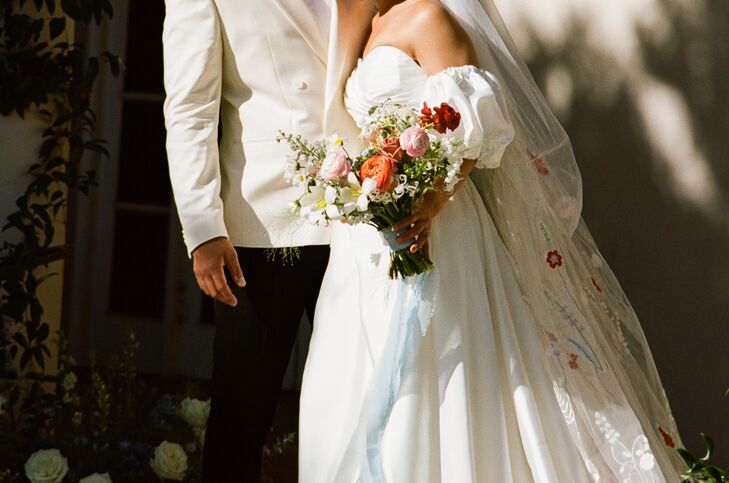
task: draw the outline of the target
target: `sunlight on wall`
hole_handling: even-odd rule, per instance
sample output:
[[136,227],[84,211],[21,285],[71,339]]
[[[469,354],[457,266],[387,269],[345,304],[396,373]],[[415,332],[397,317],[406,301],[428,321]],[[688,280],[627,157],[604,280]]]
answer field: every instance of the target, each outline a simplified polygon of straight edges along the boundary
[[[608,3],[599,0],[495,0],[504,18],[523,54],[530,60],[537,42],[551,53],[565,49],[575,24],[584,29],[585,48],[590,52],[610,61],[611,67],[589,77],[598,83],[593,87],[600,102],[613,102],[618,86],[625,85],[641,117],[646,138],[655,154],[656,172],[667,175],[671,189],[679,200],[692,206],[711,219],[724,216],[724,223],[729,221],[719,206],[720,196],[711,168],[697,143],[692,127],[688,104],[679,91],[656,78],[648,71],[641,56],[640,36],[647,36],[651,41],[660,43],[668,40],[674,32],[660,0],[614,0]],[[563,117],[568,114],[574,91],[574,81],[567,68],[556,66],[546,73],[545,94],[557,113]],[[690,0],[673,0],[689,23],[699,22],[705,14],[701,3]],[[583,64],[587,74],[600,67],[594,65]]]

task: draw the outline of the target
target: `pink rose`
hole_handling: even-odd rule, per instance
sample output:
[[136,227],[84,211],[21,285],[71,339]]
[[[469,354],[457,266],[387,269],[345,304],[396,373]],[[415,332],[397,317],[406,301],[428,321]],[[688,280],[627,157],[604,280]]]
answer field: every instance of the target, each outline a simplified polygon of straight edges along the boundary
[[347,176],[351,170],[351,166],[346,153],[341,147],[337,147],[328,152],[319,170],[319,175],[323,180],[328,181]]
[[414,157],[422,156],[428,149],[430,145],[430,140],[426,131],[418,127],[411,127],[402,132],[400,139],[400,145],[402,149],[406,151],[409,156]]

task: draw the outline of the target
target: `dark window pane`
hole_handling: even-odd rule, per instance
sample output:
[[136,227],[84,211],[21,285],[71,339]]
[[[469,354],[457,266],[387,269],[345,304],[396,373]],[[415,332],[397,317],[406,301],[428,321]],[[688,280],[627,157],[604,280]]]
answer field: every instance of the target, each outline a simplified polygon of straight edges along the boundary
[[162,27],[165,11],[163,0],[131,0],[129,10],[129,20],[128,24],[125,81],[125,92],[163,93],[162,34]]
[[168,235],[168,215],[117,210],[115,223],[110,301],[110,310],[113,314],[162,318],[164,309]]
[[117,197],[118,201],[168,206],[170,201],[170,189],[168,169],[165,151],[165,131],[161,105],[155,102],[125,101],[123,112],[118,186]]

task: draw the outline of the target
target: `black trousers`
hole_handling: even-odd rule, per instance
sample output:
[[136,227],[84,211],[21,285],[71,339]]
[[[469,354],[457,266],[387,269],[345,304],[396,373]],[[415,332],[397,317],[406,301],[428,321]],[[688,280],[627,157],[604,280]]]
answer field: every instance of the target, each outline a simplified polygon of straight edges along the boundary
[[301,258],[291,263],[267,260],[265,249],[253,248],[236,248],[247,284],[243,289],[228,281],[239,303],[235,308],[216,302],[215,307],[216,330],[213,351],[213,379],[211,410],[206,433],[203,461],[203,483],[258,483],[260,479],[262,450],[273,421],[282,383],[296,336],[302,314],[306,311],[311,321],[329,254],[329,248],[325,246],[301,247]]

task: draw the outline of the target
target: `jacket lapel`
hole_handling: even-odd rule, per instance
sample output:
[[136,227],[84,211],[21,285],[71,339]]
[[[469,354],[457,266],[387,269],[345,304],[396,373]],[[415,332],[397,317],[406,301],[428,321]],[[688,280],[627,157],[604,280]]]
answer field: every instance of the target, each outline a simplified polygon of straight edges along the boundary
[[355,66],[370,32],[371,22],[375,12],[372,0],[331,0],[332,17],[329,41],[324,119],[325,131],[328,135],[335,131],[346,136],[351,136],[357,133],[356,126],[344,107],[343,94],[344,86]]
[[326,33],[322,31],[319,21],[315,16],[311,9],[304,5],[301,0],[273,0],[271,3],[275,5],[289,20],[299,32],[304,39],[323,63],[327,63],[327,51],[328,47],[327,42]]

